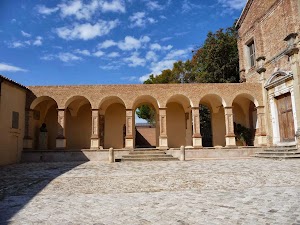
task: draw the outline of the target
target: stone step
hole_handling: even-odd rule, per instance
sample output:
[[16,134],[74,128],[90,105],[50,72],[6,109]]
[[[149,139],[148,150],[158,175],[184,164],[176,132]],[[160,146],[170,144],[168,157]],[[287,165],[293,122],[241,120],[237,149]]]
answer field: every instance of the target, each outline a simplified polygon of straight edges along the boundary
[[178,158],[170,157],[172,158],[168,157],[154,157],[156,158],[150,157],[136,158],[134,157],[130,158],[126,158],[122,157],[121,162],[136,161],[179,161],[179,159]]
[[130,155],[134,154],[138,155],[136,154],[157,154],[164,155],[165,153],[166,152],[162,151],[156,150],[158,151],[130,151],[129,153]]
[[271,148],[267,149],[264,149],[264,151],[269,152],[284,152],[295,151],[299,150],[296,148]]
[[300,158],[300,154],[296,155],[286,155],[284,156],[280,155],[282,156],[276,155],[254,155],[254,157],[261,158],[272,158],[283,159],[287,159]]
[[142,154],[132,154],[128,155],[124,155],[123,158],[136,158],[134,157],[138,158],[149,157],[147,158],[152,157],[150,158],[161,157],[170,158],[174,157],[172,155],[160,154],[146,154],[148,155]]
[[285,155],[289,155],[300,154],[300,151],[296,150],[297,151],[268,151],[256,152],[256,154],[263,154],[267,155],[270,154]]

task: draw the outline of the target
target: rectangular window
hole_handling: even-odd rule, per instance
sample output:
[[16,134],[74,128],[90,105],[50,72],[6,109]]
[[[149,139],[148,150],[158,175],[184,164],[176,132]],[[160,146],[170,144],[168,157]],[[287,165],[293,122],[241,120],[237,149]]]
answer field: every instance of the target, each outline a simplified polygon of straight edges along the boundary
[[254,67],[255,65],[255,48],[254,41],[252,41],[247,45],[248,47],[249,57],[249,61],[250,67]]
[[19,128],[19,113],[17,112],[12,112],[12,128],[17,129]]

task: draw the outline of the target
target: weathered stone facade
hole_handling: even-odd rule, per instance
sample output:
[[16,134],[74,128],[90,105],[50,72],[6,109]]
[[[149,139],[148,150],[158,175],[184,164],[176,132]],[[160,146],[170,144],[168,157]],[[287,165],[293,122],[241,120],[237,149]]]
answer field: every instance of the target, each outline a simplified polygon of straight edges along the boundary
[[[237,24],[239,38],[238,42],[240,62],[240,71],[241,80],[250,83],[261,83],[268,126],[266,131],[269,137],[268,141],[270,145],[285,144],[289,142],[292,144],[296,142],[295,136],[295,132],[300,133],[300,92],[299,88],[300,78],[299,59],[300,9],[300,0],[248,0],[247,4]],[[286,133],[290,132],[289,138],[285,138],[282,132],[283,128],[286,123],[295,130],[287,130]],[[286,111],[282,110],[280,104],[284,94],[286,98]],[[254,65],[252,62],[252,56],[255,60]],[[254,46],[254,54],[251,46]],[[288,114],[289,109],[292,113]]]

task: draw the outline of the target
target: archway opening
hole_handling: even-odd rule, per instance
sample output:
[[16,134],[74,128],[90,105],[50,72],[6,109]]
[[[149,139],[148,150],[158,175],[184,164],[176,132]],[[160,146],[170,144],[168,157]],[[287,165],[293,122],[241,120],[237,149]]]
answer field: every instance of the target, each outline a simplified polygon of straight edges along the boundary
[[200,122],[200,131],[202,138],[202,146],[205,147],[213,147],[213,141],[212,128],[211,111],[209,107],[205,105],[201,104],[200,104],[199,108]]
[[255,139],[255,135],[257,128],[258,130],[257,117],[257,111],[252,97],[250,97],[247,95],[238,95],[234,100],[232,104],[233,108],[234,131],[236,136],[236,144],[239,146],[254,146],[256,141]]
[[90,141],[92,129],[92,124],[91,117],[92,115],[90,102],[84,97],[80,96],[76,96],[67,102],[66,109],[66,129],[67,149],[90,149]]
[[226,146],[225,136],[226,134],[225,115],[222,98],[219,96],[214,94],[210,94],[203,97],[200,102],[199,106],[200,114],[200,130],[202,137],[202,146],[206,147]]
[[135,109],[135,147],[138,148],[154,148],[156,147],[158,142],[157,121],[157,113],[155,107],[150,103],[143,103]]
[[178,148],[181,146],[192,146],[192,122],[191,109],[190,100],[186,96],[182,95],[175,95],[170,98],[167,103],[167,108],[166,112],[167,116],[167,130],[168,144],[169,148]]
[[[52,149],[56,149],[56,142],[58,123],[58,114],[57,110],[58,106],[55,100],[47,96],[36,98],[31,105],[31,109],[33,110],[33,118],[32,122],[33,122],[32,126],[31,126],[33,130],[29,131],[32,135],[33,139],[33,148],[41,150]],[[42,127],[42,124],[45,124],[47,133],[45,138],[41,136],[40,128]]]

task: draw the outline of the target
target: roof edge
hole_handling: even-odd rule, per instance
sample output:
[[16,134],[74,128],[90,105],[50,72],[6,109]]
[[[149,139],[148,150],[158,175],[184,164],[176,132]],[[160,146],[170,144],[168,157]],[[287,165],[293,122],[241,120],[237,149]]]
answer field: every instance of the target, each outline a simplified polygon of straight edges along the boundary
[[237,30],[238,28],[239,30],[240,25],[243,21],[245,19],[246,15],[248,12],[250,7],[254,0],[247,0],[247,2],[237,22],[235,26]]
[[21,84],[16,82],[17,81],[14,81],[11,79],[0,74],[0,81],[7,81],[7,82],[19,87],[28,91],[30,91],[27,87]]

